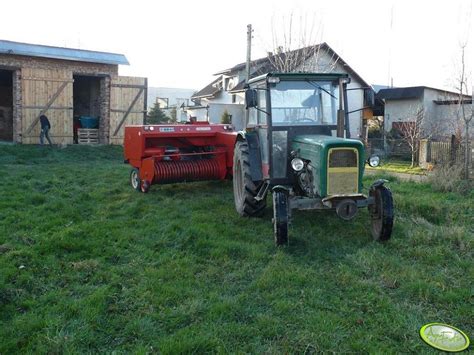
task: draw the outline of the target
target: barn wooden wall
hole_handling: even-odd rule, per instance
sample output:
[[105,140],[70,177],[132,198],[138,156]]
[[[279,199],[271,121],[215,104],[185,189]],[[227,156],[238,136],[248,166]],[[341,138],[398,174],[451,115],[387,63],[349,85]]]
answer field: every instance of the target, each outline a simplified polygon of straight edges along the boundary
[[125,125],[144,124],[144,115],[146,112],[147,78],[118,76],[112,78],[111,87],[110,108],[110,129],[109,140],[110,144],[123,144],[124,130]]
[[54,144],[73,144],[73,80],[71,71],[64,69],[48,69],[22,68],[21,72],[22,98],[22,142],[28,144],[37,144],[39,141],[40,128],[39,115],[47,108],[46,114],[51,124],[50,136]]

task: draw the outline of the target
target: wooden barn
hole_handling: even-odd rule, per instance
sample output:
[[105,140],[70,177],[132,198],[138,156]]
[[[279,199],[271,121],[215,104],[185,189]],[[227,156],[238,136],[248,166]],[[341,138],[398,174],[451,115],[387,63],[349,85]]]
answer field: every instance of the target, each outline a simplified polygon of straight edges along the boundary
[[8,141],[27,144],[38,144],[40,131],[39,116],[44,113],[49,119],[51,124],[50,136],[55,144],[93,143],[110,144],[122,144],[124,124],[142,124],[146,113],[147,78],[118,76],[118,66],[129,64],[125,56],[120,54],[29,44],[0,40],[0,141]]

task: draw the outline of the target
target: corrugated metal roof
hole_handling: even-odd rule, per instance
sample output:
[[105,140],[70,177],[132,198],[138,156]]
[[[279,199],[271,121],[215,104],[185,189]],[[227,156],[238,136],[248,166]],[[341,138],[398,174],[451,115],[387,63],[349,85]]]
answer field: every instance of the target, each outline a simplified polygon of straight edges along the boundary
[[412,87],[396,88],[382,89],[377,93],[377,97],[381,99],[390,100],[411,99],[415,99],[423,97],[425,87],[421,86],[417,87]]
[[0,40],[0,54],[6,54],[28,56],[48,58],[97,63],[119,65],[129,65],[127,58],[122,54],[110,53],[85,50],[50,46],[15,42],[4,40]]
[[[448,97],[457,97],[459,94],[455,92],[442,89],[439,89],[427,86],[416,86],[412,87],[389,88],[378,90],[377,97],[380,99],[389,100],[410,99],[414,99],[423,97],[425,89],[437,91],[440,95]],[[463,95],[465,99],[472,99],[472,97],[468,95]]]

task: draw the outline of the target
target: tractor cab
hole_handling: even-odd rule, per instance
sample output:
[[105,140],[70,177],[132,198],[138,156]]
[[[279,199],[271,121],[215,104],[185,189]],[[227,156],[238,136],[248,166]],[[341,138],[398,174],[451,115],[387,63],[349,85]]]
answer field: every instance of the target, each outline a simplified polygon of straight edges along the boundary
[[393,217],[392,196],[381,180],[372,186],[368,197],[362,193],[362,180],[365,161],[365,149],[361,141],[350,139],[346,90],[350,80],[347,74],[319,73],[270,73],[251,80],[245,93],[246,109],[246,130],[239,133],[234,152],[233,174],[234,178],[234,198],[237,211],[244,216],[261,216],[266,205],[266,194],[271,191],[273,198],[275,240],[277,244],[285,244],[288,240],[288,229],[292,209],[334,209],[339,217],[350,221],[356,214],[359,207],[370,207],[372,222],[372,233],[377,241],[390,239]]
[[249,88],[246,92],[246,104],[248,112],[247,129],[247,137],[257,134],[263,166],[263,177],[270,180],[272,185],[291,183],[294,177],[291,173],[291,157],[293,141],[299,137],[310,135],[329,137],[337,135],[338,113],[341,121],[340,125],[344,125],[345,116],[342,112],[344,105],[345,86],[349,79],[347,75],[341,74],[269,74],[253,79],[249,84]]

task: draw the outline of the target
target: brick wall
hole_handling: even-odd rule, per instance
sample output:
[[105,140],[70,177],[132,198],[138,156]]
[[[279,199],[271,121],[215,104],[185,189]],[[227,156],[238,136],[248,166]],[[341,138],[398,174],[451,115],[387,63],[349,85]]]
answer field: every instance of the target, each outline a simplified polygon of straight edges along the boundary
[[13,89],[13,141],[21,143],[22,121],[22,114],[21,105],[22,101],[21,80],[21,70],[14,70],[13,77],[13,83],[12,81]]
[[99,142],[102,144],[108,144],[109,142],[110,115],[110,89],[111,81],[110,77],[103,77],[100,82],[100,95],[101,99],[100,110],[100,116],[109,118],[107,119],[101,119],[99,123]]

